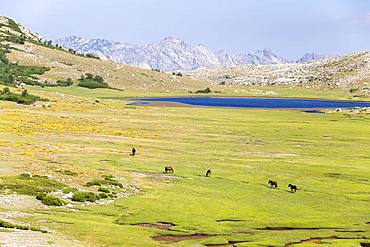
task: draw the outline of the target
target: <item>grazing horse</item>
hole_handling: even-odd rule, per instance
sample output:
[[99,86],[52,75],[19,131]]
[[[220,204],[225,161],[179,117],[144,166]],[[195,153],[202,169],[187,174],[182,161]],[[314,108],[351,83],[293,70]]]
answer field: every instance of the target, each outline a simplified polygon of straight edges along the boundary
[[278,187],[278,183],[276,181],[270,180],[269,179],[268,184],[269,184],[271,188],[277,188]]
[[174,173],[174,170],[172,166],[166,166],[165,169],[165,173]]
[[210,177],[212,173],[211,169],[208,169],[206,173],[206,177]]
[[132,148],[132,153],[129,155],[134,156],[135,156],[136,152],[136,149],[134,148]]
[[289,184],[288,186],[291,190],[292,193],[296,192],[298,189],[299,188],[295,185]]

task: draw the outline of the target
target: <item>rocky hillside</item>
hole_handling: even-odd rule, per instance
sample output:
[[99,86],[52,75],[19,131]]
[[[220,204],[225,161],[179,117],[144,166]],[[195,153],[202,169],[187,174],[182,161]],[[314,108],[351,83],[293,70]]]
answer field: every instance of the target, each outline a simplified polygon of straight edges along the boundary
[[[203,45],[198,45],[194,46],[184,42],[177,38],[173,37],[168,37],[162,40],[158,43],[145,44],[141,45],[116,42],[102,39],[86,39],[76,36],[72,36],[54,41],[56,43],[83,53],[93,53],[104,59],[110,60],[121,63],[131,65],[142,67],[149,69],[158,69],[162,71],[191,70],[199,68],[226,67],[235,67],[248,64],[254,64],[258,65],[267,64],[283,64],[290,62],[286,59],[279,56],[269,49],[260,50],[253,53],[235,53],[224,50],[215,52]],[[316,55],[307,55],[298,61],[303,62],[322,58]]]
[[301,64],[258,65],[249,65],[233,68],[198,69],[187,73],[194,78],[208,80],[216,83],[229,85],[234,84],[264,86],[303,86],[308,88],[312,87],[339,88],[343,88],[359,94],[369,94],[370,90],[370,51],[361,53],[348,55]]
[[21,36],[26,39],[28,39],[40,41],[42,40],[42,37],[37,33],[33,32],[19,23],[9,18],[2,16],[0,16],[0,39],[5,40],[12,41],[11,39],[14,37],[21,37]]
[[85,56],[63,48],[56,46],[45,40],[39,35],[22,26],[22,25],[6,17],[0,17],[0,85],[15,86],[19,86],[24,84],[46,86],[57,86],[57,81],[65,81],[70,78],[76,85],[80,76],[88,73],[101,76],[111,87],[123,90],[128,89],[133,90],[163,92],[185,92],[197,90],[209,86],[209,82],[195,80],[187,76],[175,75],[135,67]]

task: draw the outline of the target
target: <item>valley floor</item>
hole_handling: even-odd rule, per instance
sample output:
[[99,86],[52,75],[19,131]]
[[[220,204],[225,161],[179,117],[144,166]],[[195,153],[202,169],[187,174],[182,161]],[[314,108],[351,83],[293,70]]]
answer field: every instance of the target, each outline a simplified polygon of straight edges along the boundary
[[[88,89],[51,89],[48,91],[30,90],[34,93],[50,98],[51,102],[27,106],[0,101],[0,186],[8,183],[14,187],[9,186],[2,190],[4,200],[0,204],[0,220],[46,229],[49,233],[0,228],[0,242],[9,239],[23,231],[25,244],[34,232],[33,239],[52,246],[75,244],[90,246],[287,246],[369,246],[370,240],[370,114],[345,112],[325,114],[311,114],[293,110],[267,110],[179,107],[128,106],[126,101],[88,97]],[[45,206],[31,196],[15,195],[13,189],[23,189],[11,179],[25,172],[46,176],[81,190],[87,190],[85,183],[111,174],[124,185],[124,192],[120,198],[108,204],[88,203],[73,203],[60,207]],[[122,96],[116,93],[97,89],[96,95],[103,97]],[[273,190],[267,186],[268,179],[278,181],[279,188]],[[287,186],[290,182],[300,187],[296,193],[291,193]],[[170,165],[175,169],[174,174],[163,174],[164,167]],[[206,169],[213,169],[212,177],[205,177]],[[137,155],[129,156],[132,147],[137,148]],[[329,98],[342,98],[333,93]],[[135,92],[122,95],[134,96]]]

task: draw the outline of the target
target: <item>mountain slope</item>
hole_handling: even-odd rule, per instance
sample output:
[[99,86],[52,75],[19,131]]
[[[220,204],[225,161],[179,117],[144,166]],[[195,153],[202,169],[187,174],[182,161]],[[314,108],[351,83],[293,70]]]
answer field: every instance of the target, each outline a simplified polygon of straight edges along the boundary
[[2,39],[6,39],[7,37],[16,36],[23,36],[29,39],[41,41],[43,39],[38,33],[34,32],[33,32],[19,23],[7,17],[1,16],[0,17],[0,38]]
[[107,61],[91,58],[65,50],[55,46],[51,45],[39,35],[27,29],[18,23],[6,17],[0,17],[0,84],[11,85],[20,85],[25,83],[32,85],[52,85],[58,80],[65,80],[69,78],[76,81],[84,74],[89,73],[102,76],[110,86],[119,89],[125,89],[145,91],[166,92],[186,92],[204,88],[210,84],[204,81],[196,80],[186,76],[173,76],[172,74],[149,70],[139,68]]
[[300,86],[316,88],[341,88],[355,92],[359,94],[369,95],[370,91],[370,52],[364,52],[362,53],[346,55],[328,59],[309,62],[310,63],[296,64],[262,65],[258,66],[252,65],[248,65],[232,68],[224,68],[200,69],[188,72],[193,78],[208,80],[212,82],[230,85],[267,86]]
[[214,52],[210,49],[202,45],[193,46],[184,42],[174,37],[168,37],[162,40],[158,43],[154,43],[141,45],[122,43],[110,41],[102,39],[93,39],[89,40],[76,36],[73,36],[53,41],[67,48],[71,48],[80,52],[96,54],[104,59],[107,59],[121,63],[152,69],[158,69],[164,71],[189,70],[200,68],[223,67],[233,67],[248,64],[275,64],[288,63],[287,60],[277,55],[269,49],[260,50],[254,53],[234,53],[223,50],[218,52]]

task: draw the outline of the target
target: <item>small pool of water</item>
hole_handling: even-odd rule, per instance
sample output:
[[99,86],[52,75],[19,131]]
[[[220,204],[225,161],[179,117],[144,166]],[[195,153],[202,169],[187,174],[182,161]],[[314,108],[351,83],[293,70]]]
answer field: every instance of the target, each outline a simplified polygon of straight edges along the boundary
[[142,98],[134,99],[137,101],[136,104],[147,104],[147,102],[163,102],[184,104],[194,106],[228,107],[249,108],[278,108],[313,109],[343,108],[366,107],[370,107],[370,102],[343,101],[337,100],[302,99],[296,98],[264,98],[230,97],[169,97],[165,98]]

